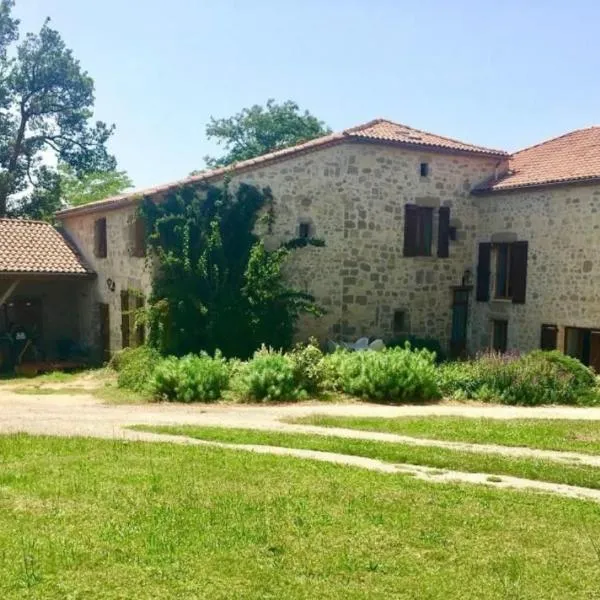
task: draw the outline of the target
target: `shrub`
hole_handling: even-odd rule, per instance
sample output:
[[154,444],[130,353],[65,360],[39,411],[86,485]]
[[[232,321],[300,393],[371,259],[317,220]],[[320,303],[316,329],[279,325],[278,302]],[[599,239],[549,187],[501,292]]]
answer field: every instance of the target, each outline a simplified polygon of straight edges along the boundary
[[597,387],[593,372],[577,360],[556,351],[534,351],[523,356],[492,354],[483,355],[472,361],[445,364],[439,368],[438,377],[439,386],[443,394],[457,398],[474,399],[515,405],[576,404],[595,402],[597,398]]
[[287,355],[292,361],[294,369],[294,377],[298,388],[310,394],[316,394],[321,391],[325,383],[326,373],[323,353],[318,346],[318,342],[312,337],[307,344],[297,344]]
[[326,357],[327,367],[333,375],[331,381],[333,387],[349,394],[380,401],[414,401],[431,400],[440,396],[436,376],[435,355],[426,349],[412,350],[408,344],[403,348],[389,348],[379,352],[368,351],[350,352],[339,350]]
[[439,341],[433,338],[422,338],[412,335],[407,334],[393,338],[386,343],[386,347],[391,348],[405,348],[407,342],[413,350],[425,349],[435,353],[437,363],[442,362],[446,359],[446,355]]
[[126,348],[116,353],[112,358],[109,366],[118,372],[117,382],[119,387],[127,388],[139,393],[145,393],[149,392],[152,375],[161,358],[158,352],[154,349],[145,345],[134,348]]
[[217,352],[214,357],[205,354],[197,355],[189,354],[179,359],[171,357],[162,360],[156,367],[152,384],[153,393],[156,397],[172,401],[187,402],[208,402],[218,400],[229,384],[230,370],[227,361]]
[[297,400],[302,391],[298,385],[296,377],[296,365],[290,356],[264,347],[255,353],[253,357],[240,372],[238,389],[246,397],[250,399],[271,401],[290,400]]

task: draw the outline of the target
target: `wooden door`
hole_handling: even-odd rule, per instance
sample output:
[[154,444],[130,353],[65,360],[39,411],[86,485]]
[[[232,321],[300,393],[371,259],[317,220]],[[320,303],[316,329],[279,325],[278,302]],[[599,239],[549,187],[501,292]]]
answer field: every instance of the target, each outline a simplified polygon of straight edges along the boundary
[[456,288],[453,293],[452,320],[452,325],[450,345],[451,355],[456,358],[466,355],[467,343],[468,303],[470,288]]
[[102,361],[107,362],[111,359],[110,352],[110,314],[109,305],[104,303],[99,303],[98,307],[99,311],[100,330],[99,334],[100,340],[100,345],[102,353]]

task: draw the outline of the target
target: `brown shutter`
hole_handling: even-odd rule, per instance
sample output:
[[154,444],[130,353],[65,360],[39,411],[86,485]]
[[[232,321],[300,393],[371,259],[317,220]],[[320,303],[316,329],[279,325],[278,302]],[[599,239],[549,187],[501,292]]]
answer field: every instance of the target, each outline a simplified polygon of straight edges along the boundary
[[418,221],[419,207],[415,205],[407,204],[405,206],[404,233],[404,256],[417,256]]
[[512,299],[513,303],[525,303],[526,295],[527,266],[528,250],[528,242],[523,241],[511,243],[510,270],[510,274],[512,293]]
[[441,258],[449,258],[449,243],[450,221],[450,207],[440,207],[439,211],[438,234],[438,240],[437,255]]
[[[136,346],[144,345],[145,341],[145,326],[143,322],[138,324],[135,329],[136,341]],[[142,310],[145,304],[144,297],[140,295],[136,295],[135,300],[135,304],[136,312],[134,316],[135,321],[140,318],[138,312]]]
[[133,222],[131,226],[131,232],[132,250],[131,255],[134,257],[144,257],[146,248],[146,239],[145,222],[142,217],[138,216]]
[[131,330],[130,319],[129,294],[128,290],[122,290],[120,295],[121,297],[121,318],[122,340],[122,348],[126,348],[130,346],[130,334]]
[[476,300],[482,302],[489,301],[490,291],[490,275],[491,253],[491,243],[485,242],[479,244],[478,253]]
[[545,351],[556,350],[557,346],[557,336],[558,330],[555,325],[542,325],[541,330],[541,337],[540,348]]

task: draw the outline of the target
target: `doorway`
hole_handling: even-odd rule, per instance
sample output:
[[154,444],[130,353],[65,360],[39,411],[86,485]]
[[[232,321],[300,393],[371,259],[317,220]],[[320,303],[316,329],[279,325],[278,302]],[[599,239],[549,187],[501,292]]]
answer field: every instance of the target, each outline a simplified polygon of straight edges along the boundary
[[572,327],[567,327],[565,330],[565,353],[579,360],[584,364],[593,368],[597,373],[600,372],[600,330]]
[[467,348],[467,331],[469,295],[471,287],[459,287],[453,289],[452,321],[452,325],[450,345],[450,353],[452,357],[457,358],[466,356]]
[[102,361],[106,362],[110,361],[110,315],[109,304],[103,303],[98,303],[99,315],[99,329],[100,345],[102,353]]

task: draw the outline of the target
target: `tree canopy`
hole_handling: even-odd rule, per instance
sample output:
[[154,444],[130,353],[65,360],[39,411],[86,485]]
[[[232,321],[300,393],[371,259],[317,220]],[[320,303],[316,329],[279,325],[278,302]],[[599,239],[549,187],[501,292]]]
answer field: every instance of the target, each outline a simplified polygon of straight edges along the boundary
[[332,131],[325,124],[307,111],[301,112],[298,104],[289,100],[278,105],[273,99],[269,99],[265,106],[255,105],[227,118],[216,119],[212,116],[206,128],[207,137],[215,140],[226,148],[226,154],[217,158],[206,156],[205,163],[212,168],[224,166],[297,144],[298,143],[326,135]]
[[55,196],[61,175],[55,165],[61,164],[68,165],[78,177],[85,173],[113,171],[117,161],[107,152],[106,143],[115,128],[101,121],[93,122],[94,82],[67,47],[58,32],[51,28],[49,18],[45,21],[38,33],[29,33],[19,42],[19,21],[12,17],[13,0],[0,0],[0,216],[6,214],[8,206],[16,202],[21,213],[29,203],[32,209]]
[[[150,330],[149,342],[164,354],[182,355],[192,352],[221,350],[226,356],[247,357],[263,343],[276,348],[290,347],[298,315],[308,312],[319,316],[321,312],[310,295],[292,288],[286,284],[282,269],[287,258],[297,245],[290,243],[269,252],[254,231],[262,208],[265,216],[270,215],[271,193],[269,189],[260,190],[253,186],[241,184],[233,194],[227,185],[220,187],[206,185],[201,188],[186,186],[170,193],[159,203],[144,198],[140,211],[145,220],[149,244],[157,261],[147,313]],[[323,240],[308,240],[311,245],[323,245]]]

